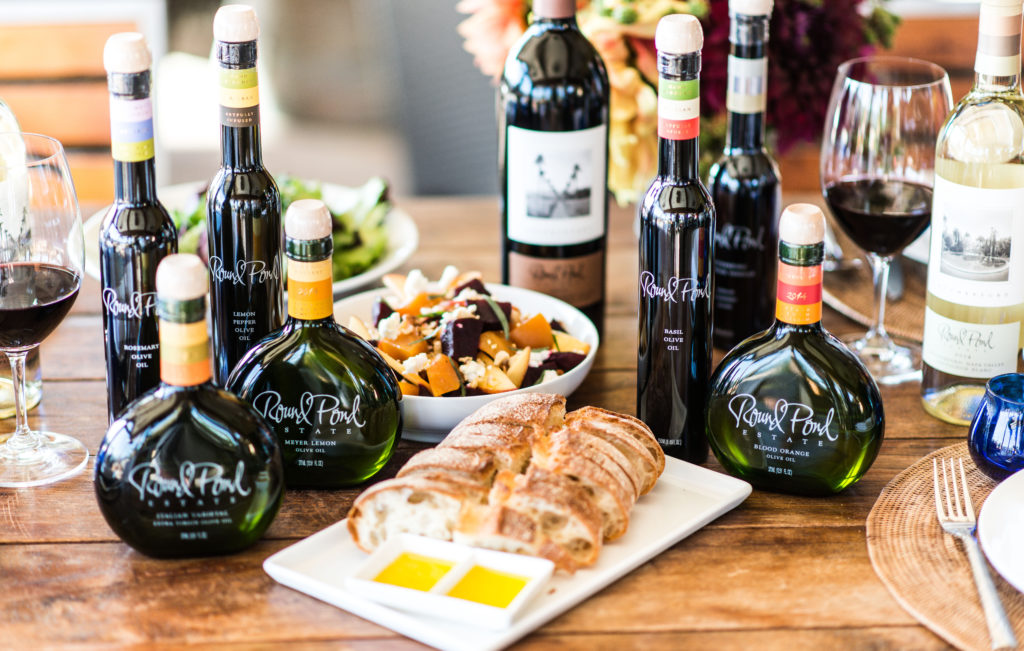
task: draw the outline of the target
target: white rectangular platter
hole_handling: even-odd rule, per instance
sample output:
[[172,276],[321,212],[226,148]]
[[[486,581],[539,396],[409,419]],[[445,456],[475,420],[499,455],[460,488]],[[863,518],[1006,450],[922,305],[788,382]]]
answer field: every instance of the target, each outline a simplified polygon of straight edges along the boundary
[[589,597],[742,502],[751,493],[751,486],[744,481],[669,457],[663,474],[652,491],[638,501],[632,511],[628,533],[604,547],[596,564],[571,576],[556,573],[547,588],[530,603],[511,627],[500,631],[491,631],[404,612],[365,599],[345,590],[344,580],[367,556],[352,541],[344,520],[286,548],[265,560],[263,568],[276,581],[412,638],[445,651],[489,651],[503,648]]

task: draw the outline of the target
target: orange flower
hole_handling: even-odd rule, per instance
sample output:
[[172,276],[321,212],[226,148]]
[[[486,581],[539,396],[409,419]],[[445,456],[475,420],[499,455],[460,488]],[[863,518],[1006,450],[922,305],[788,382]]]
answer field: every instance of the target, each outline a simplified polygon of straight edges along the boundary
[[524,0],[461,0],[456,6],[456,10],[469,16],[457,26],[457,31],[464,39],[464,49],[473,55],[475,64],[486,74],[496,78],[501,74],[508,52],[525,30],[527,6]]

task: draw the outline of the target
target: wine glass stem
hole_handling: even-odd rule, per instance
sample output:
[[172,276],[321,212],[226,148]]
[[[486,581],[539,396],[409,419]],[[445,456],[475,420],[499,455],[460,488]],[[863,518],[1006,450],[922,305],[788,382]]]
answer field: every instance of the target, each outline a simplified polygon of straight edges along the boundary
[[881,340],[888,343],[890,338],[885,328],[885,313],[887,293],[887,287],[890,268],[891,256],[880,256],[874,253],[868,253],[867,257],[872,267],[873,277],[876,318],[875,324],[870,328],[865,337],[869,340]]
[[27,420],[25,393],[25,364],[28,351],[8,351],[6,353],[12,373],[12,381],[16,418],[16,429],[5,444],[14,448],[29,448],[35,445]]

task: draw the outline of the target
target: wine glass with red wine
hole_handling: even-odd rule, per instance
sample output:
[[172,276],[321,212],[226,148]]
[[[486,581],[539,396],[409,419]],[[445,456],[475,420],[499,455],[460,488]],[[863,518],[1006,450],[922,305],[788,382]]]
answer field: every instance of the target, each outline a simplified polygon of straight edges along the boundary
[[880,56],[854,59],[841,64],[835,80],[825,124],[821,155],[821,180],[824,197],[836,222],[857,246],[864,250],[873,269],[876,322],[863,336],[843,338],[880,384],[895,384],[920,378],[920,347],[910,342],[896,343],[886,330],[884,321],[887,284],[891,260],[926,229],[930,222],[936,139],[940,128],[953,104],[948,76],[940,66],[924,61],[901,57]]
[[13,433],[0,435],[0,487],[22,487],[45,484],[63,479],[83,469],[88,457],[87,449],[77,439],[61,434],[31,430],[27,422],[24,385],[24,367],[27,354],[41,343],[63,320],[77,297],[83,275],[84,245],[79,206],[61,143],[50,137],[33,134],[0,132],[0,348],[10,360],[15,398],[16,427]]

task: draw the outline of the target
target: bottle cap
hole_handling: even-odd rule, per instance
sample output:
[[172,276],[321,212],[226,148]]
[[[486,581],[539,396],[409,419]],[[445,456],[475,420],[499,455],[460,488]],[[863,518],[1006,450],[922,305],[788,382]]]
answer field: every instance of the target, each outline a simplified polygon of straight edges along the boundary
[[287,237],[298,240],[313,241],[322,239],[330,236],[332,232],[332,215],[323,201],[315,199],[303,199],[294,201],[290,204],[285,217],[285,232]]
[[662,53],[674,55],[683,55],[701,51],[703,45],[703,33],[701,25],[697,18],[688,14],[672,14],[661,18],[656,27],[655,44],[658,51]]
[[780,217],[780,240],[789,244],[802,245],[811,245],[820,243],[824,241],[825,225],[824,216],[820,208],[812,204],[798,203],[787,206]]
[[150,69],[152,62],[152,58],[143,35],[136,32],[124,32],[114,34],[108,38],[103,51],[103,61],[104,67],[108,73],[115,73],[128,74],[144,72]]
[[235,4],[222,6],[217,12],[214,19],[214,36],[217,41],[233,43],[242,43],[257,40],[259,33],[259,25],[255,10],[250,5]]
[[204,297],[208,290],[209,281],[207,268],[200,258],[193,254],[169,254],[158,265],[156,276],[157,293],[160,298],[183,301]]
[[576,0],[533,0],[532,9],[535,17],[553,19],[573,17],[576,13]]
[[773,5],[773,0],[729,0],[729,13],[735,15],[762,16],[767,16],[772,13]]

